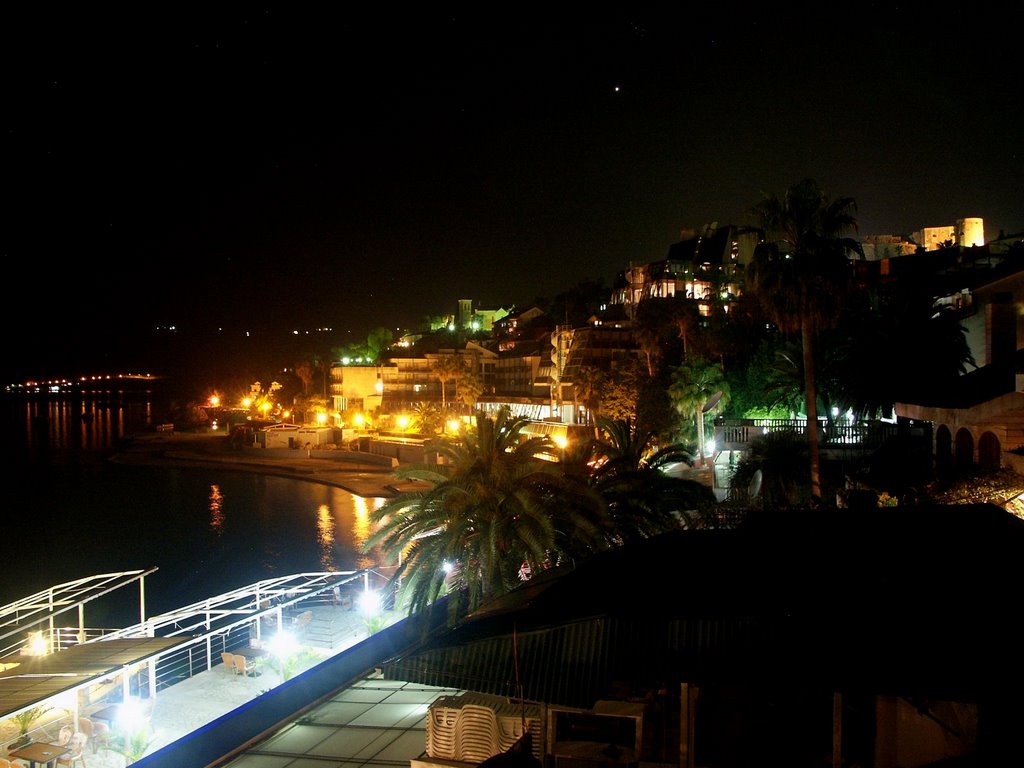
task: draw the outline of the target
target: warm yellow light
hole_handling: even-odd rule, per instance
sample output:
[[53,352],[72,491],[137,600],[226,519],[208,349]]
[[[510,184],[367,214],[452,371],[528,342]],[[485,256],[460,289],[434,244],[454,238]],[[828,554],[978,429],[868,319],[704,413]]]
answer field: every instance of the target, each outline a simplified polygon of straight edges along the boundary
[[328,418],[326,413],[322,412],[318,412],[316,415],[316,419],[318,423],[322,424],[326,423]]
[[43,636],[41,631],[30,632],[28,638],[28,642],[26,650],[27,655],[36,656],[43,656],[47,654],[48,650],[48,645]]
[[243,407],[248,408],[252,405],[252,401],[250,397],[246,397],[241,400]]
[[562,435],[553,435],[553,441],[560,449],[564,449],[568,442],[566,437]]
[[354,416],[353,421],[355,425],[359,426],[363,425],[365,420],[363,415],[360,413],[358,413]]
[[397,423],[398,427],[403,430],[407,429],[409,424],[409,420],[408,416],[398,416]]
[[212,407],[218,407],[220,404],[220,399],[218,395],[215,394],[210,396],[209,402]]
[[460,420],[456,419],[452,419],[447,422],[447,426],[449,431],[453,433],[458,433],[460,429],[461,425]]

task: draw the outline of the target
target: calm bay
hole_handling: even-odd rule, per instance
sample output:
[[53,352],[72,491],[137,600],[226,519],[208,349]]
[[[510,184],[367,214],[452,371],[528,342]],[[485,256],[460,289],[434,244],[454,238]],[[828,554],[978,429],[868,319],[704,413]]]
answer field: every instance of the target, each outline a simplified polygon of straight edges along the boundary
[[[90,393],[6,393],[2,396],[4,461],[0,503],[5,511],[0,526],[6,573],[0,584],[0,604],[73,580],[97,574],[155,568],[159,569],[146,579],[146,610],[151,616],[267,578],[314,571],[349,571],[376,565],[375,555],[362,555],[359,548],[368,535],[368,512],[384,500],[363,498],[340,488],[308,481],[223,469],[123,465],[110,460],[128,437],[153,427],[167,408],[161,390],[125,391],[98,389]],[[89,626],[118,626],[138,620],[138,592],[124,589],[125,595],[103,601],[86,612]]]

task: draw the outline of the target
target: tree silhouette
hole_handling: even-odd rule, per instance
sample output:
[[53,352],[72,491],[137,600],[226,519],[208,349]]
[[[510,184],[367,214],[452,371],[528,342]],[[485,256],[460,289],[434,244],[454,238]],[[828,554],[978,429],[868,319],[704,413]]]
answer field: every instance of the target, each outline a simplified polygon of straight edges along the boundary
[[819,331],[834,324],[852,281],[849,253],[864,255],[860,243],[844,234],[856,230],[856,203],[851,197],[833,200],[810,178],[789,187],[782,198],[768,195],[753,210],[766,234],[766,241],[757,247],[746,273],[748,289],[756,296],[771,321],[784,333],[800,333],[804,372],[804,388],[812,497],[820,499],[821,489],[814,346]]

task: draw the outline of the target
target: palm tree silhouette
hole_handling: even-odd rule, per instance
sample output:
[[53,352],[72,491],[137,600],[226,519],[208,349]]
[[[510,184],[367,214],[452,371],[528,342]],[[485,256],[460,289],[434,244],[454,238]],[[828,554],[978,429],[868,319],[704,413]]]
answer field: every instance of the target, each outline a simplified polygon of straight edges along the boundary
[[855,200],[845,197],[833,200],[810,178],[789,187],[782,198],[768,194],[753,210],[765,233],[765,241],[757,247],[746,273],[747,287],[758,299],[763,310],[782,333],[800,333],[804,366],[804,392],[812,498],[820,500],[821,494],[817,399],[814,359],[814,345],[818,331],[834,324],[853,279],[848,257],[851,252],[863,256],[863,249],[856,240],[843,235],[857,230]]

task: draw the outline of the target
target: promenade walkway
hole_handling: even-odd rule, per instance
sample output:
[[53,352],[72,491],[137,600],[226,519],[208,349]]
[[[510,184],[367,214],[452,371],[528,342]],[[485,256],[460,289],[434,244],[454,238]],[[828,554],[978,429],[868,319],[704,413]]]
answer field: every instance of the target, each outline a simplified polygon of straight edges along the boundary
[[113,456],[112,460],[121,463],[189,467],[216,467],[288,477],[339,487],[364,498],[381,497],[388,498],[407,491],[422,490],[424,485],[415,481],[400,480],[393,475],[393,468],[373,455],[340,449],[334,450],[316,449],[309,452],[302,450],[248,447],[239,449],[230,446],[227,436],[214,433],[148,433],[134,438],[126,448]]

